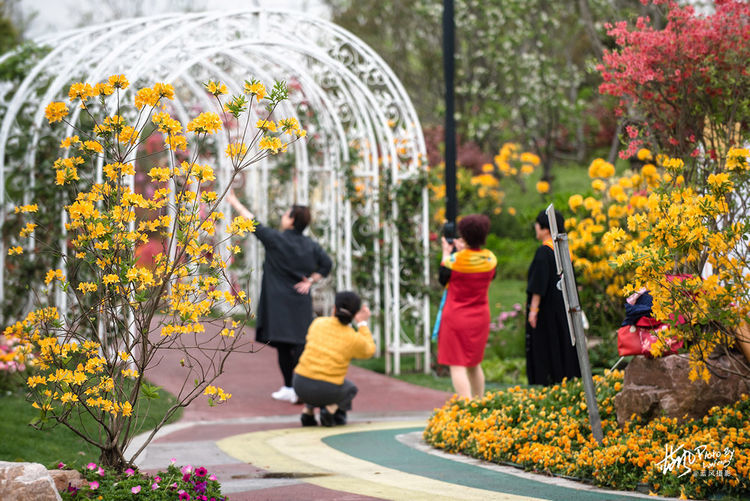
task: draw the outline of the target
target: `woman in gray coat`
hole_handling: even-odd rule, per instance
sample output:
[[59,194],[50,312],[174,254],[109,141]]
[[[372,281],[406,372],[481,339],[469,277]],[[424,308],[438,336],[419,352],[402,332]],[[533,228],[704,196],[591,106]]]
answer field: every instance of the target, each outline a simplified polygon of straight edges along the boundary
[[[255,235],[265,247],[265,257],[260,297],[257,310],[256,329],[256,341],[267,343],[277,349],[279,366],[284,380],[283,386],[271,395],[275,399],[295,403],[299,400],[292,386],[293,371],[304,348],[306,334],[312,319],[312,300],[310,293],[311,285],[327,276],[332,266],[332,261],[319,244],[302,234],[310,221],[310,212],[307,206],[293,205],[281,218],[280,231],[256,222]],[[226,198],[239,214],[249,219],[255,219],[252,213],[230,192]]]

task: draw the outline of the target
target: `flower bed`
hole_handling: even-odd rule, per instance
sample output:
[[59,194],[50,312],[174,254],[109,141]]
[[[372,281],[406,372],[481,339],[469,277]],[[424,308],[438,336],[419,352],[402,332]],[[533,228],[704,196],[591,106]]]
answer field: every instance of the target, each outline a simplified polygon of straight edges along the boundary
[[509,463],[527,470],[572,477],[604,487],[625,490],[642,490],[661,495],[705,498],[711,494],[748,495],[750,490],[750,398],[746,395],[732,407],[714,407],[703,419],[681,421],[664,417],[645,423],[636,418],[621,428],[617,423],[614,408],[614,397],[621,388],[623,371],[607,371],[604,377],[594,376],[604,435],[603,445],[599,446],[591,434],[581,380],[577,379],[550,387],[538,388],[515,388],[487,394],[482,399],[464,400],[455,397],[433,413],[424,432],[424,439],[434,447],[498,463]]
[[[139,499],[143,501],[173,500],[214,501],[225,501],[225,497],[221,495],[221,487],[215,475],[211,474],[203,467],[192,468],[191,464],[178,468],[173,461],[165,471],[161,471],[154,475],[147,475],[129,468],[121,474],[110,470],[106,470],[95,463],[90,463],[80,470],[84,478],[84,483],[80,486],[70,485],[60,493],[64,501],[89,499],[113,501],[120,500],[134,500]],[[64,463],[58,466],[64,468]]]

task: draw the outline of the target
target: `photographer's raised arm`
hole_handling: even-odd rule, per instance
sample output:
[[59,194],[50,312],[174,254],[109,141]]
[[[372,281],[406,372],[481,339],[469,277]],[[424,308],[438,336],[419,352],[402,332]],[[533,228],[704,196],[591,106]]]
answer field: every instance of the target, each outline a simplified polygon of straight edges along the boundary
[[227,193],[226,198],[232,207],[236,210],[238,214],[248,219],[254,220],[255,218],[253,214],[239,201],[232,190]]

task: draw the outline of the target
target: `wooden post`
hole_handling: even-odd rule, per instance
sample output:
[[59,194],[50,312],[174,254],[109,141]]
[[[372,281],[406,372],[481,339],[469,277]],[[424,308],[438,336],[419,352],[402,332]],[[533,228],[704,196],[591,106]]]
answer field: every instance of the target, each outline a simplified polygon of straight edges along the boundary
[[551,235],[554,243],[554,250],[558,273],[561,277],[562,290],[571,339],[571,343],[575,346],[580,367],[592,433],[597,442],[601,445],[603,440],[603,434],[590,365],[583,326],[582,313],[576,287],[572,264],[570,257],[567,235],[563,229],[557,229],[557,221],[553,204],[550,204],[546,210],[550,226]]

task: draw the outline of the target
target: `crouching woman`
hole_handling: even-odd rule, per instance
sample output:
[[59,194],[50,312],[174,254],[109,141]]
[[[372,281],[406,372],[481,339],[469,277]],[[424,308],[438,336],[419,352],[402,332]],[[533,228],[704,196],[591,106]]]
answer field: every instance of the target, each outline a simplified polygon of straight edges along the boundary
[[[371,312],[367,306],[362,304],[358,295],[350,291],[343,291],[336,294],[332,316],[315,318],[308,330],[304,350],[295,369],[293,380],[293,386],[296,393],[305,406],[301,418],[302,426],[314,426],[318,424],[314,414],[315,407],[320,407],[320,423],[325,426],[341,425],[346,424],[347,412],[351,409],[352,401],[358,390],[355,384],[345,378],[352,358],[369,358],[375,353],[375,344],[370,330],[367,325]],[[357,327],[356,332],[351,325],[353,321]]]

